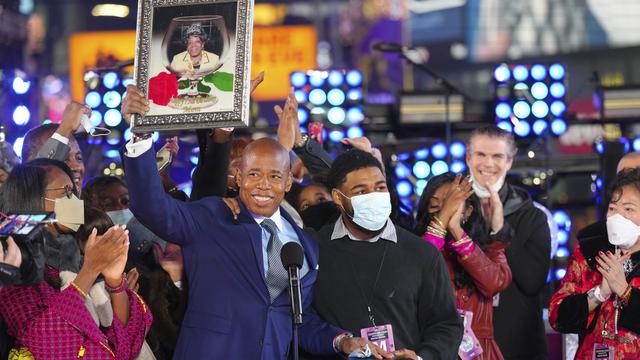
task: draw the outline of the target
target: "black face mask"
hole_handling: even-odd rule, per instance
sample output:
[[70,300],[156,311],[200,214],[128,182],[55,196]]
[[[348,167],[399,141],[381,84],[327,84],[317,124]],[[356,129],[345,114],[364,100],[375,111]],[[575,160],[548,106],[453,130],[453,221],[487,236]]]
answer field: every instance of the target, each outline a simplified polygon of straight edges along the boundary
[[330,201],[327,201],[311,206],[304,210],[299,213],[301,217],[305,226],[312,228],[317,231],[321,229],[325,225],[329,223],[340,215],[340,212],[338,207],[334,202]]

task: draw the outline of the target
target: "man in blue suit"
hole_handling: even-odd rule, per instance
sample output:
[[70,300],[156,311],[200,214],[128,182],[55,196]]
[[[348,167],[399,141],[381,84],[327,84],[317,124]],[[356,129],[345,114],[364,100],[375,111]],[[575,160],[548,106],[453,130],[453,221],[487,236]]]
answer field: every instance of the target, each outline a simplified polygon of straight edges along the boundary
[[[349,353],[369,344],[376,358],[392,357],[360,337],[356,338],[342,330],[320,320],[311,306],[313,299],[312,291],[318,270],[318,247],[279,206],[292,181],[288,153],[279,143],[271,139],[256,140],[246,148],[236,178],[239,187],[241,212],[236,221],[221,198],[209,197],[193,203],[184,203],[173,199],[164,193],[157,171],[151,138],[147,135],[133,137],[126,147],[127,154],[123,157],[130,198],[130,208],[137,218],[159,236],[182,246],[189,287],[189,302],[175,354],[175,359],[207,359],[217,356],[233,359],[286,359],[292,337],[292,323],[289,298],[286,289],[288,282],[282,275],[284,270],[277,251],[277,262],[274,247],[278,251],[285,242],[295,241],[303,246],[305,254],[304,266],[301,270],[304,322],[299,329],[300,346],[308,352],[319,354]],[[133,95],[129,102],[142,100]],[[135,90],[128,89],[128,99]]]

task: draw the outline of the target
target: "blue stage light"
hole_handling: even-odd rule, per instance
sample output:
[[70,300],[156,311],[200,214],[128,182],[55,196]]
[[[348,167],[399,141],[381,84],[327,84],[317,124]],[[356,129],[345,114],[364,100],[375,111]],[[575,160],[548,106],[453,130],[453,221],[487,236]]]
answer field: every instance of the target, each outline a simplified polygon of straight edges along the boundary
[[462,172],[466,169],[466,165],[464,161],[460,160],[455,160],[457,161],[452,162],[450,166],[451,173],[452,172],[457,174]]
[[437,143],[432,146],[431,151],[432,156],[437,159],[442,159],[446,157],[447,153],[447,148],[445,144],[443,143]]
[[566,93],[566,87],[561,83],[557,82],[550,85],[549,91],[554,98],[563,98]]
[[558,117],[563,115],[566,109],[566,104],[562,101],[557,100],[552,103],[550,107],[551,111],[553,115]]
[[326,112],[326,110],[322,107],[313,107],[310,112],[313,115],[324,115]]
[[450,151],[451,155],[455,158],[460,158],[464,156],[466,149],[465,145],[461,142],[453,142],[450,146]]
[[326,93],[321,89],[313,89],[309,94],[308,98],[310,102],[314,105],[318,106],[322,105],[326,102],[327,96],[326,98]]
[[401,153],[397,155],[397,156],[400,161],[406,161],[410,158],[410,154],[408,153]]
[[396,188],[397,192],[400,197],[407,197],[411,195],[413,190],[412,184],[407,181],[400,181],[396,186]]
[[406,165],[400,162],[395,166],[394,170],[395,174],[398,179],[405,179],[409,177],[410,175],[410,171],[406,166]]
[[509,118],[511,114],[511,107],[508,103],[504,102],[503,102],[496,104],[495,111],[496,115],[498,118],[505,119]]
[[190,178],[192,178],[194,174],[196,169],[198,168],[196,167],[194,167],[190,172]]
[[554,135],[559,136],[563,135],[567,130],[567,123],[562,119],[556,119],[551,122],[551,130]]
[[123,78],[122,84],[125,88],[132,84],[135,84],[134,80],[131,78],[125,78],[124,80]]
[[107,72],[103,77],[103,82],[104,86],[108,89],[113,89],[117,86],[118,86],[120,82],[120,78],[116,72]]
[[513,114],[520,119],[524,119],[528,117],[530,115],[531,111],[529,104],[525,101],[519,101],[514,104],[513,109]]
[[603,142],[598,142],[595,144],[596,152],[599,154],[603,154],[604,152],[604,146]]
[[434,162],[431,166],[431,171],[434,176],[437,176],[447,172],[449,168],[447,163],[441,160],[439,160]]
[[87,93],[85,97],[85,101],[86,105],[87,105],[93,109],[94,109],[100,106],[101,102],[102,99],[100,94],[96,91],[92,91]]
[[554,212],[553,213],[553,218],[554,222],[560,226],[564,226],[566,222],[569,218],[568,214],[564,211],[562,210],[558,210]]
[[362,90],[360,89],[350,89],[347,93],[347,97],[349,101],[355,102],[357,101],[361,101],[363,98]]
[[540,135],[546,130],[548,126],[547,121],[542,119],[538,119],[533,123],[532,128],[534,133],[539,136]]
[[105,112],[104,117],[104,121],[105,125],[112,127],[116,127],[120,124],[122,120],[122,116],[120,112],[116,109],[110,109]]
[[333,124],[338,125],[342,124],[345,120],[346,116],[344,109],[339,107],[334,107],[330,109],[329,110],[327,114],[327,119]]
[[546,68],[542,65],[538,64],[531,66],[530,74],[531,72],[531,77],[535,80],[541,81],[545,79],[547,72]]
[[338,142],[342,140],[344,137],[344,132],[340,130],[333,130],[329,132],[329,136],[330,140],[334,142]]
[[556,249],[556,253],[555,256],[558,257],[562,258],[571,256],[570,255],[569,251],[567,248],[563,247]]
[[112,159],[116,158],[120,156],[120,152],[118,150],[112,149],[110,150],[105,151],[104,155],[108,158]]
[[103,97],[103,101],[104,103],[107,107],[112,109],[118,107],[121,103],[121,97],[120,93],[117,92],[112,90],[105,93]]
[[94,110],[91,112],[91,116],[89,117],[91,124],[95,127],[99,126],[101,124],[102,120],[102,114],[98,111]]
[[124,139],[128,142],[131,138],[131,132],[130,128],[129,128],[125,129],[125,130],[123,134]]
[[[423,148],[423,149],[416,150],[414,153],[414,157],[418,160],[423,160],[427,158],[429,154],[429,150],[427,148]],[[639,139],[640,141],[640,138]]]
[[30,81],[26,80],[21,77],[15,77],[12,83],[12,87],[14,92],[19,95],[21,95],[26,94],[29,90],[31,85]]
[[625,153],[629,151],[630,147],[630,145],[628,139],[624,137],[621,137],[617,140],[624,145],[624,151]]
[[363,80],[363,76],[361,72],[357,70],[350,70],[346,75],[346,81],[349,86],[353,87],[357,87],[361,85],[362,85]]
[[299,108],[298,111],[298,120],[301,125],[306,123],[308,120],[309,114],[307,110],[305,109]]
[[347,114],[347,120],[353,124],[361,122],[364,118],[365,116],[363,111],[361,107],[357,106],[356,107],[352,107],[348,109]]
[[555,274],[556,280],[562,280],[566,274],[566,268],[558,268],[560,269],[556,269]]
[[529,123],[524,120],[520,120],[522,121],[517,122],[514,127],[514,133],[519,136],[521,137],[525,137],[529,135],[531,131],[531,127]]
[[541,82],[536,82],[531,86],[530,91],[531,89],[531,94],[535,99],[542,100],[546,98],[549,92],[549,89],[545,83]]
[[308,101],[308,97],[305,91],[299,89],[294,91],[294,95],[298,104],[303,104],[307,102]]
[[309,83],[314,87],[321,87],[325,84],[326,77],[324,73],[320,71],[313,71],[309,76]]
[[152,136],[152,140],[154,143],[158,141],[160,137],[160,133],[158,131],[154,131],[156,132],[153,132]]
[[510,133],[513,132],[513,126],[511,122],[506,120],[504,120],[497,123],[497,127],[505,131]]
[[563,230],[558,230],[557,235],[557,241],[558,245],[564,245],[568,242],[569,236],[567,231]]
[[511,75],[511,73],[507,65],[506,64],[502,64],[498,66],[497,66],[494,71],[494,77],[496,81],[501,82],[505,82],[509,80]]
[[303,87],[307,82],[307,75],[304,73],[300,71],[296,71],[291,73],[290,77],[290,81],[291,85],[297,88]]
[[552,64],[549,68],[549,74],[552,79],[556,80],[560,80],[565,76],[566,72],[564,66],[558,63],[554,63],[556,64]]
[[531,107],[531,111],[536,118],[545,118],[549,113],[549,107],[546,102],[542,101],[535,101]]
[[334,70],[330,72],[328,76],[328,83],[333,87],[339,87],[343,84],[344,80],[344,76],[343,75],[340,71]]
[[415,176],[422,179],[427,178],[430,174],[430,167],[428,163],[424,161],[418,161],[414,164],[413,168],[413,172]]
[[529,74],[529,72],[526,66],[522,65],[518,65],[514,67],[512,72],[513,74],[514,79],[518,81],[524,81],[528,78]]
[[13,120],[16,125],[23,126],[27,124],[30,120],[31,115],[29,110],[26,106],[22,105],[18,105],[14,110],[12,116]]
[[13,149],[17,156],[22,156],[22,150],[24,141],[24,137],[19,137],[15,139],[13,143]]
[[603,185],[603,181],[602,178],[598,177],[595,182],[597,190],[598,189],[602,189]]
[[361,127],[357,126],[352,126],[348,128],[347,133],[347,137],[352,139],[354,138],[358,138],[363,136],[363,131]]
[[199,162],[199,156],[195,155],[191,155],[190,157],[190,161],[193,165],[197,165]]
[[333,89],[328,92],[327,96],[327,100],[331,105],[335,106],[339,106],[343,104],[345,100],[345,95],[343,91],[339,89]]
[[633,148],[635,152],[640,152],[640,137],[636,137],[633,141]]

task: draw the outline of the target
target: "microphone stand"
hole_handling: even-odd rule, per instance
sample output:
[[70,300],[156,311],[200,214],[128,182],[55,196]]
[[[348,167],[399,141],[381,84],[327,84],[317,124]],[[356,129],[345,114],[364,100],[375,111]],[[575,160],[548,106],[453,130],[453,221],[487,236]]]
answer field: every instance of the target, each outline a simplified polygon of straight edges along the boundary
[[299,271],[298,266],[288,266],[289,280],[289,290],[290,300],[292,307],[292,320],[293,342],[293,346],[292,350],[293,354],[293,360],[299,360],[299,349],[298,328],[302,323],[302,313],[301,305],[302,299],[301,290],[299,282]]
[[[472,99],[456,86],[447,80],[447,79],[431,69],[422,62],[417,61],[412,58],[409,53],[410,50],[404,48],[399,52],[400,56],[416,68],[420,69],[434,79],[439,86],[444,89],[445,111],[445,140],[448,149],[451,143],[451,130],[450,107],[450,96],[453,94],[459,94],[465,99]],[[447,162],[451,163],[451,155],[447,150]]]

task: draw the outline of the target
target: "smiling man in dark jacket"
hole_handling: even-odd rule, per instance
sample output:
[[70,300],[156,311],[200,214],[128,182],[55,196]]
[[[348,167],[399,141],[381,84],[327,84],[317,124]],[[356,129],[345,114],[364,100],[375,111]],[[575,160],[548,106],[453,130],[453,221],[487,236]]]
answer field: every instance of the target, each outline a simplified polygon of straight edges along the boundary
[[492,211],[489,200],[489,186],[498,192],[502,201],[505,230],[511,232],[511,244],[506,251],[506,256],[512,272],[513,280],[512,284],[494,299],[494,331],[496,341],[506,359],[547,359],[547,344],[542,313],[543,302],[542,295],[545,285],[550,263],[550,235],[546,215],[534,206],[533,202],[526,191],[505,182],[506,173],[511,168],[517,149],[512,135],[496,127],[483,127],[473,131],[467,146],[467,164],[471,174],[475,195],[470,199],[480,208],[487,219],[491,219]]

